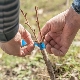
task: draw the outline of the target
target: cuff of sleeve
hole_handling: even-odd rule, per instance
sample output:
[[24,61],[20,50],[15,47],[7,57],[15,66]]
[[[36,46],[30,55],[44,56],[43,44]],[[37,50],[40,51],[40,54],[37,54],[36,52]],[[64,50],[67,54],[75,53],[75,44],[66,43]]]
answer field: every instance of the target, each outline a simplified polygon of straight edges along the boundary
[[72,4],[72,8],[79,14],[80,14],[80,6],[76,6],[73,2]]
[[0,42],[6,42],[10,40],[15,37],[16,33],[18,32],[19,24],[14,25],[17,26],[13,28],[13,29],[6,33],[0,33]]

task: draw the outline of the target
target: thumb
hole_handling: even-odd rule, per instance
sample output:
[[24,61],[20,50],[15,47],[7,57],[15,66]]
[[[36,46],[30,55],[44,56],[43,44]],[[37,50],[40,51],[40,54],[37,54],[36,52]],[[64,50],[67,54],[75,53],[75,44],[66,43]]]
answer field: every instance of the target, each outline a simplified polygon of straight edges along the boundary
[[23,52],[27,54],[30,54],[33,49],[34,49],[34,44],[33,46],[34,43],[31,37],[31,35],[28,31],[24,29],[24,28],[21,24],[19,25],[20,27],[19,31],[20,30],[19,32],[21,33],[21,37],[27,42],[27,46],[23,49]]
[[38,40],[41,41],[41,36],[43,37],[45,37],[46,34],[51,30],[51,26],[49,22],[47,22],[43,27],[41,30],[41,35],[40,34],[39,32],[38,36]]

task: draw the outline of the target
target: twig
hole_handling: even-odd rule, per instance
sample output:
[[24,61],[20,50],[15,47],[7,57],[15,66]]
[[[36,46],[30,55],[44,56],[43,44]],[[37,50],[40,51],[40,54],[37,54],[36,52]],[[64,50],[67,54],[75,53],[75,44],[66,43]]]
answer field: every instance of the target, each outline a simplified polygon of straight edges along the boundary
[[27,24],[33,33],[34,37],[35,37],[36,41],[38,41],[35,33],[35,29],[33,30],[29,23],[28,19],[27,18],[27,13],[24,13],[23,10],[20,9],[20,10],[24,17],[26,21],[25,24]]
[[40,42],[42,42],[42,36],[39,24],[38,16],[38,12],[36,11],[38,11],[38,7],[35,6],[36,15],[36,19],[38,20],[36,20],[39,31],[40,32],[41,40]]
[[[41,52],[43,56],[43,58],[47,67],[48,72],[51,79],[51,80],[55,80],[55,76],[52,64],[49,59],[49,58],[45,49],[44,49],[42,50],[41,51]],[[37,22],[36,20],[40,34],[41,38],[41,41],[39,43],[35,34],[35,32],[31,27],[29,24],[28,20],[27,19],[27,15],[26,17],[27,13],[25,15],[24,13],[21,9],[21,11],[24,17],[25,17],[26,23],[32,31],[34,35],[34,36],[39,44],[42,42],[43,42],[43,38],[41,32],[39,24],[38,15],[38,11],[37,13],[38,8],[36,6],[35,8],[36,14]]]
[[[52,64],[49,59],[48,55],[45,49],[44,49],[42,50],[41,51],[41,52],[43,56],[43,58],[47,67],[48,72],[51,79],[51,80],[55,80],[55,76]],[[39,30],[41,38],[41,42],[43,42],[42,36],[39,24],[38,15],[38,11],[37,13],[38,8],[36,7],[35,6],[36,15],[37,21],[36,21],[38,25]]]

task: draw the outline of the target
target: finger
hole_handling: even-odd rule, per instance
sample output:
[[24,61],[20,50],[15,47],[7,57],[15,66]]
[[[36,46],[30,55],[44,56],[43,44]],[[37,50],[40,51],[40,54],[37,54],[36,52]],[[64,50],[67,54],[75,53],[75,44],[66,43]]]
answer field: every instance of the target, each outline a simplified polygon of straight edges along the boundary
[[57,42],[58,42],[62,39],[60,37],[61,33],[55,33],[50,31],[49,34],[51,38]]
[[24,28],[21,24],[20,26],[22,31],[20,32],[23,39],[27,42],[27,46],[23,49],[23,52],[26,54],[30,54],[31,52],[34,48],[34,43],[31,37],[31,34],[26,30]]
[[[20,47],[20,53],[15,55],[14,53],[14,56],[22,57],[25,57],[26,55],[26,53],[24,51],[24,47]],[[25,45],[25,47],[26,47],[26,46]]]
[[45,39],[44,42],[46,46],[48,43]]
[[51,41],[52,46],[56,45],[53,43],[59,44],[57,45],[61,45],[61,34],[53,33],[52,35],[52,32],[49,32],[49,34],[51,37],[53,41],[52,43]]
[[28,55],[31,53],[34,48],[34,45],[32,44],[34,44],[30,34],[29,34],[27,30],[25,33],[25,36],[23,37],[24,39],[28,44],[26,48],[24,48],[23,52],[24,50],[24,54],[25,53]]
[[30,34],[26,29],[23,34],[25,35],[22,36],[23,38],[27,43],[28,44],[34,43],[33,42],[33,41]]
[[52,53],[51,50],[51,46],[52,45],[48,44],[46,46],[46,51],[51,54]]
[[55,32],[50,31],[49,34],[53,39],[59,36],[61,34],[58,34]]
[[[55,56],[65,56],[66,52],[67,52],[65,48],[62,48],[59,50],[56,49],[56,48],[51,48],[51,51]],[[65,50],[64,49],[65,49]],[[64,50],[64,51],[63,50]]]
[[54,48],[58,49],[59,51],[60,47],[57,43],[55,46],[54,44]]
[[21,36],[27,43],[28,44],[33,43],[33,41],[31,37],[31,35],[28,31],[24,29],[24,28],[20,23],[19,27],[19,31],[21,35]]
[[33,44],[29,44],[29,45],[22,48],[22,55],[30,55],[32,51],[34,48]]
[[45,36],[45,41],[50,42],[52,39],[50,35],[49,34],[48,32]]
[[56,43],[53,39],[52,41],[51,39],[50,44],[53,48],[54,46],[55,44],[56,46]]
[[51,48],[51,52],[56,56],[62,56],[64,54],[62,52],[54,48]]
[[[50,31],[51,27],[50,23],[48,21],[41,30],[41,34],[44,38],[46,34]],[[38,39],[40,42],[41,38],[40,33],[39,34]]]
[[52,38],[50,37],[48,33],[47,33],[44,40],[44,42],[47,46],[47,42],[48,44],[50,42]]
[[28,43],[28,46],[24,49],[24,53],[29,54],[31,53],[34,48],[34,43],[29,33],[28,32],[27,30],[25,34],[27,35],[24,36],[24,40]]
[[60,48],[60,51],[64,53],[63,56],[67,53],[69,47],[64,47],[64,46]]

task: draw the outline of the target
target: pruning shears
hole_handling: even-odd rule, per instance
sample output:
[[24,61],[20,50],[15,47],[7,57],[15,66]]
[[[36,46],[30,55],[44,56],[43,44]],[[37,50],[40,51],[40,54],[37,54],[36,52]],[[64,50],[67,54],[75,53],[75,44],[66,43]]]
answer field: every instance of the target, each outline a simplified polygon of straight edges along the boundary
[[[45,49],[46,47],[44,43],[44,42],[39,43],[35,42],[34,41],[34,46],[38,46],[40,49],[41,50]],[[22,48],[23,47],[27,45],[27,42],[26,41],[22,39],[21,44]]]

